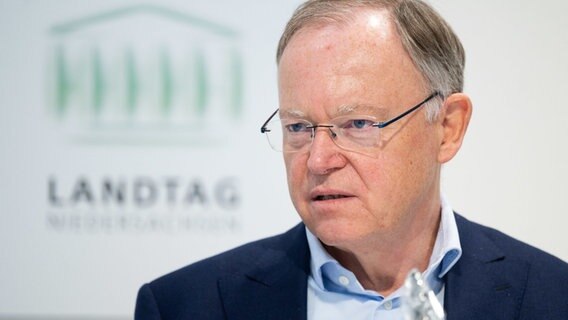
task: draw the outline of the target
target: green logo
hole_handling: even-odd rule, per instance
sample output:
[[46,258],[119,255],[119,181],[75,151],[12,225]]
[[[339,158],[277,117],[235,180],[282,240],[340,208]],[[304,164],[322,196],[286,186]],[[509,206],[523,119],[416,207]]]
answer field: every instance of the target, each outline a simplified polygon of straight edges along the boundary
[[243,59],[239,49],[239,35],[234,29],[200,18],[161,7],[144,5],[117,9],[54,25],[50,31],[53,42],[49,59],[48,86],[50,113],[62,129],[78,142],[109,144],[186,143],[222,143],[242,118],[243,108]]

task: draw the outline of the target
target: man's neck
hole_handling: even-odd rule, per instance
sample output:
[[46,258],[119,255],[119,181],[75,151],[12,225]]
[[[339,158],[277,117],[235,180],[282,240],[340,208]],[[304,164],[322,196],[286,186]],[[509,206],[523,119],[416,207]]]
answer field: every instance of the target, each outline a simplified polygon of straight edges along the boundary
[[388,296],[402,286],[409,271],[415,268],[422,271],[426,270],[432,253],[440,223],[440,201],[436,202],[437,209],[429,209],[429,213],[418,216],[409,224],[390,234],[373,235],[373,239],[366,239],[353,246],[354,250],[347,250],[324,245],[327,251],[345,267],[353,272],[363,287],[368,290],[373,290],[384,296]]

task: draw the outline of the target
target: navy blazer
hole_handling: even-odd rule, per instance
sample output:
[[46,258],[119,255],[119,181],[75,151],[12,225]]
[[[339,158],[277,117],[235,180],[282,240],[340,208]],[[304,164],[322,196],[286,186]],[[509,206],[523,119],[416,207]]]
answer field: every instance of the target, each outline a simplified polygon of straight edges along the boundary
[[[193,264],[169,274],[141,287],[136,303],[135,320],[154,319],[171,320],[192,319],[241,319],[245,320],[262,319],[307,319],[307,279],[309,274],[310,256],[303,223],[283,234],[254,242]],[[485,319],[568,320],[568,263],[492,229],[476,224],[456,214],[456,218],[463,254],[455,266],[445,275],[445,299],[444,304],[448,320]]]

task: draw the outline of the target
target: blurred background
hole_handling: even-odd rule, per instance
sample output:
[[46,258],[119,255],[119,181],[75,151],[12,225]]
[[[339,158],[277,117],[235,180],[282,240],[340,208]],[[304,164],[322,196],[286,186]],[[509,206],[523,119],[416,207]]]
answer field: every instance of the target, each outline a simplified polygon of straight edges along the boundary
[[[0,1],[0,319],[131,319],[137,290],[144,283],[187,264],[251,240],[285,231],[300,221],[289,200],[281,155],[271,150],[258,128],[277,105],[275,47],[286,22],[300,1],[221,0],[201,1],[70,1]],[[563,94],[568,92],[568,37],[567,2],[559,0],[536,1],[473,1],[440,0],[431,2],[451,24],[463,42],[467,53],[466,90],[474,102],[474,115],[461,153],[443,170],[443,189],[455,209],[470,219],[491,226],[568,261],[567,213],[568,147],[568,112]]]

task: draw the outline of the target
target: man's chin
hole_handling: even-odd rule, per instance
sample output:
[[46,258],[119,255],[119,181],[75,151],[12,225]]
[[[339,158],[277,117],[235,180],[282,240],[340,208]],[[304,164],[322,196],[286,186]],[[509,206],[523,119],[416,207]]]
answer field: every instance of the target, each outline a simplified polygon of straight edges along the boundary
[[362,241],[369,236],[369,233],[364,230],[340,221],[328,221],[326,222],[321,222],[316,224],[312,227],[308,226],[311,232],[325,245],[330,247],[347,248],[351,245]]

